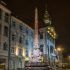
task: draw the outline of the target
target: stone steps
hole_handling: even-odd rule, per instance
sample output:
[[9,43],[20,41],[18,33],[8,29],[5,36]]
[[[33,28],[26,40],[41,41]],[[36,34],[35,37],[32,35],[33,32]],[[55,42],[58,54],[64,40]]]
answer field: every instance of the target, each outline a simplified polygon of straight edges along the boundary
[[51,70],[51,68],[46,64],[48,63],[42,63],[38,62],[40,63],[26,63],[25,66],[25,70]]

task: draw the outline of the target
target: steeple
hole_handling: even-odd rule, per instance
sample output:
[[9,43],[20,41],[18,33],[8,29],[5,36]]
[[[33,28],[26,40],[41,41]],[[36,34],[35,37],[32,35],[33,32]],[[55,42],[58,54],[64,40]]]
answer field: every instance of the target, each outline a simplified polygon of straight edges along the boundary
[[45,9],[44,18],[44,23],[48,25],[52,23],[51,22],[48,11],[47,10],[47,5],[45,5]]

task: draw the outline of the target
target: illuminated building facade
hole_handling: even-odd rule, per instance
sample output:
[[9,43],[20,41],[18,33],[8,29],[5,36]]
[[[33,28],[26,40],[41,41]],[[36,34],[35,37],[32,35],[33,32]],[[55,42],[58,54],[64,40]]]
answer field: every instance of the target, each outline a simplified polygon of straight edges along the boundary
[[[8,61],[9,63],[9,69],[11,69],[24,68],[24,60],[26,60],[26,57],[30,57],[31,55],[31,51],[33,47],[33,41],[34,37],[33,39],[34,33],[34,32],[32,28],[31,28],[22,21],[15,17],[11,15],[11,11],[7,9],[7,8],[0,4],[0,70],[4,68],[5,69],[7,70],[8,68]],[[9,56],[9,60],[8,58]]]
[[10,11],[0,4],[0,68],[2,68],[2,67],[6,69],[7,69],[8,65],[8,54],[9,40],[9,29],[10,17],[11,11]]
[[[13,56],[10,61],[11,61],[11,65],[12,63],[11,68],[13,65],[13,61],[15,63],[14,67],[15,65],[15,69],[18,68],[24,68],[24,63],[26,59],[26,57],[30,57],[31,56],[31,52],[33,47],[33,30],[23,22],[16,18],[12,16],[11,19],[11,42],[10,40],[11,44],[11,47],[10,45],[11,49],[11,56]],[[15,59],[15,57],[16,57],[16,58]]]
[[45,63],[46,62],[46,60],[49,65],[54,65],[56,57],[55,50],[55,45],[56,33],[54,27],[51,26],[51,20],[49,14],[47,10],[47,6],[45,6],[46,10],[45,8],[44,19],[44,24],[47,26],[39,29],[40,32],[39,37],[40,41],[39,39],[40,42],[39,43],[40,49],[43,53]]
[[48,60],[48,63],[52,65],[55,61],[55,55],[56,57],[55,52],[55,41],[56,35],[55,31],[53,27],[47,26],[48,27],[41,28],[40,31],[40,38],[39,36],[40,41],[39,46],[40,44],[40,49],[43,53],[43,54],[46,59],[47,62]]

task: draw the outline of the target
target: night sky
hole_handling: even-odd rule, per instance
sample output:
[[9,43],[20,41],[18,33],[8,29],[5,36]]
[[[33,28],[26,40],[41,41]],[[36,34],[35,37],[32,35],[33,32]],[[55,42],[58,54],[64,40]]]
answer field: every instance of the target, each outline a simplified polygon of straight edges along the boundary
[[70,38],[70,2],[66,0],[2,0],[6,2],[7,6],[13,13],[11,13],[25,22],[33,28],[34,28],[34,9],[37,5],[38,9],[39,15],[39,28],[44,26],[43,19],[43,17],[45,9],[45,4],[47,4],[47,9],[49,14],[51,18],[52,24],[55,28],[56,31],[58,35],[58,38],[56,40],[56,46],[61,45],[65,50],[64,51],[65,53],[64,54],[65,56],[70,54],[69,50],[70,52],[70,40],[69,42]]

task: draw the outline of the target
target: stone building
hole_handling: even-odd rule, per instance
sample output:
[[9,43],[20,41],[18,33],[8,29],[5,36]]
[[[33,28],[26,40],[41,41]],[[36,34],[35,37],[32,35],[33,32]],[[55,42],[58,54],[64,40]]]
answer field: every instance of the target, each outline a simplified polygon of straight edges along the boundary
[[0,68],[2,69],[6,69],[7,70],[9,67],[11,69],[24,68],[24,60],[25,60],[29,59],[27,58],[31,56],[31,51],[33,47],[33,37],[34,33],[32,28],[25,24],[24,22],[12,15],[11,14],[12,12],[2,5],[0,3]]
[[46,26],[48,27],[41,28],[40,31],[40,36],[39,40],[40,38],[39,46],[40,44],[40,49],[43,53],[45,59],[44,59],[48,64],[53,65],[54,65],[56,56],[55,51],[55,42],[56,34],[54,28],[50,26]]

